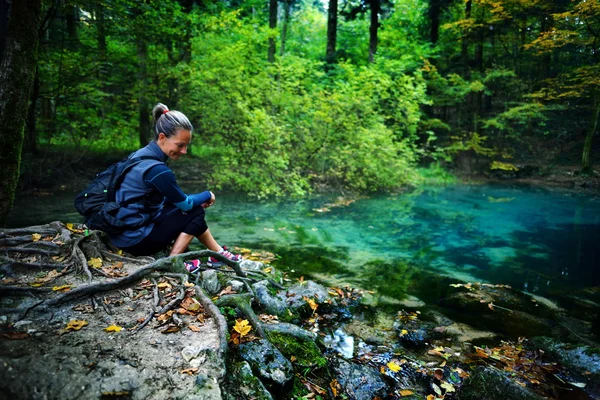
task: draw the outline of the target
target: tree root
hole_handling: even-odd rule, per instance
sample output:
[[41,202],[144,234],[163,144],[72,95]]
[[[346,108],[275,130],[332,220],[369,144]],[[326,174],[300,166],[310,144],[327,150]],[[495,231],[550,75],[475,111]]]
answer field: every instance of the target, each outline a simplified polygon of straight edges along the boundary
[[231,295],[223,296],[217,300],[215,304],[218,306],[222,306],[237,307],[241,311],[242,311],[260,337],[265,338],[264,332],[262,328],[262,324],[260,320],[254,312],[251,307],[252,296],[249,294],[237,294]]
[[53,291],[51,288],[33,287],[9,286],[0,286],[0,296],[12,295],[23,296],[29,295],[36,292],[42,292],[44,293]]
[[4,248],[1,250],[8,253],[12,253],[33,254],[42,255],[50,257],[55,256],[60,254],[60,250],[50,251],[36,248],[24,247],[12,247],[8,248]]
[[122,256],[108,251],[106,250],[100,250],[100,252],[104,257],[114,260],[112,261],[117,261],[128,262],[138,264],[147,264],[147,263],[155,261],[155,259],[151,257],[144,257],[134,258]]
[[199,301],[202,305],[207,313],[213,318],[217,326],[218,333],[220,338],[219,343],[218,355],[220,359],[224,360],[227,353],[227,323],[224,317],[221,313],[218,308],[208,296],[204,293],[203,289],[196,285],[195,290],[196,295]]
[[7,266],[12,267],[26,267],[43,269],[47,269],[66,268],[67,265],[60,263],[34,263],[36,262],[29,263],[16,260],[6,257],[0,257],[0,258]]
[[268,324],[262,323],[262,327],[264,331],[269,332],[275,332],[282,333],[304,340],[315,341],[318,335],[314,333],[301,328],[295,325],[281,322],[276,324]]

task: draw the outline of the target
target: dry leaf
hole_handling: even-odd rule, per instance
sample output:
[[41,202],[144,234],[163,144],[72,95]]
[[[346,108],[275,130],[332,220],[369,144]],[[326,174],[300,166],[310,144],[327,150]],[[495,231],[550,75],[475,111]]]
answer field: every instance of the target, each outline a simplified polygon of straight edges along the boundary
[[337,397],[337,393],[338,381],[335,379],[331,381],[330,384],[329,384],[333,394],[333,397]]
[[59,291],[63,292],[70,291],[72,285],[64,285],[60,286],[55,286],[51,289],[54,291]]
[[32,241],[35,242],[41,240],[41,235],[37,233],[33,233],[35,234],[32,234]]
[[13,331],[11,332],[6,332],[0,333],[0,336],[10,340],[21,340],[29,338],[30,336],[28,333],[24,332]]
[[157,287],[160,289],[170,288],[173,286],[167,282],[160,282],[162,283],[158,283]]
[[230,286],[228,286],[220,292],[217,296],[221,296],[229,294],[236,294],[237,292],[232,290],[232,287]]
[[409,333],[406,329],[402,329],[401,333],[400,331],[400,336],[403,336]]
[[72,331],[77,331],[88,325],[88,322],[84,320],[70,320],[67,325],[60,333],[64,333]]
[[103,329],[107,332],[120,332],[123,328],[116,325],[112,325]]
[[443,381],[441,385],[441,388],[445,389],[447,394],[448,393],[455,392],[455,388],[454,387],[451,383],[444,381]]
[[100,258],[91,258],[93,259],[88,260],[88,266],[98,269],[102,267],[102,259]]
[[166,329],[162,330],[161,333],[165,334],[178,332],[180,329],[177,325],[173,324],[169,324]]
[[414,394],[414,392],[410,390],[400,390],[400,395],[404,397],[405,396],[410,396]]
[[182,370],[181,369],[180,373],[191,375],[196,374],[194,373],[198,372],[199,368],[190,368]]
[[188,328],[193,331],[196,332],[200,332],[202,329],[201,328],[194,325],[190,325],[192,324],[188,325]]

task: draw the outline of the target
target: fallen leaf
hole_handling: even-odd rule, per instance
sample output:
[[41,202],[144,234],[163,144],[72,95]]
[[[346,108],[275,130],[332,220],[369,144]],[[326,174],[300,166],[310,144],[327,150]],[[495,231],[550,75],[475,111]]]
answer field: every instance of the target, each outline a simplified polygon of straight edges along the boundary
[[444,381],[443,381],[441,385],[441,388],[445,389],[447,394],[448,393],[455,392],[455,388],[454,387],[451,383]]
[[408,330],[404,329],[402,329],[401,333],[400,331],[400,336],[403,336],[409,333]]
[[199,368],[189,368],[187,369],[181,370],[180,373],[185,374],[192,375],[198,372]]
[[88,266],[98,269],[102,267],[102,259],[100,258],[93,258],[89,260],[88,261]]
[[51,289],[54,291],[59,291],[63,292],[70,291],[72,285],[64,285],[60,286],[55,286]]
[[62,331],[62,333],[65,333],[71,331],[77,331],[88,325],[88,322],[84,320],[70,320],[67,325]]
[[337,397],[337,391],[338,381],[335,379],[331,381],[330,384],[329,384],[332,391],[333,397]]
[[575,386],[579,388],[584,388],[586,387],[586,383],[569,382],[567,382],[571,385]]
[[178,332],[180,329],[177,325],[173,324],[169,324],[166,329],[162,330],[161,333],[165,334]]
[[32,234],[32,241],[35,242],[40,240],[41,239],[41,235],[37,233],[33,233],[35,234]]
[[437,384],[433,383],[431,383],[431,386],[434,391],[438,396],[442,396],[443,394],[441,389]]
[[229,294],[236,294],[237,292],[233,290],[232,291],[232,286],[228,286],[220,292],[217,296],[221,296]]
[[30,336],[28,333],[24,332],[13,331],[11,332],[6,332],[0,333],[0,336],[10,340],[21,340],[29,338]]
[[430,395],[427,396],[426,400],[435,400],[436,397],[435,396],[430,394]]
[[387,362],[387,366],[391,371],[396,372],[400,371],[401,369],[401,367],[399,365],[392,361],[391,360],[388,364]]
[[414,392],[410,390],[400,390],[400,395],[404,397],[405,396],[410,396],[414,394]]
[[268,273],[270,273],[272,271],[272,267],[267,267],[269,268],[265,268],[264,267],[263,272]]
[[189,288],[190,287],[194,287],[195,285],[195,284],[190,282],[186,282],[185,281],[184,286]]
[[103,329],[107,332],[120,332],[123,328],[116,325],[112,325]]
[[160,289],[170,288],[173,286],[167,282],[160,282],[162,283],[158,283],[157,287]]
[[247,334],[251,331],[252,327],[249,325],[249,321],[248,320],[244,320],[238,319],[233,329],[241,335],[239,336],[243,336]]
[[192,324],[188,325],[188,328],[193,331],[196,332],[200,332],[202,329],[201,328],[194,325],[190,325]]

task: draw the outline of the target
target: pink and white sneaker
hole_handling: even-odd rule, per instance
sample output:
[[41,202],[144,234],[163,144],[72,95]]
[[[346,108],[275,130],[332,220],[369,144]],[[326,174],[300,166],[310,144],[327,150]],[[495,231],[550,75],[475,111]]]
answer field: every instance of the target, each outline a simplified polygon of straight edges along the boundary
[[[243,260],[242,256],[239,254],[234,254],[228,251],[227,247],[223,246],[223,250],[219,253],[230,260],[235,262],[239,262]],[[211,256],[208,260],[207,264],[208,266],[217,267],[225,265],[225,263]]]
[[185,267],[188,272],[194,274],[192,273],[196,273],[200,271],[200,264],[201,264],[200,260],[196,259],[195,260],[185,261],[184,264]]

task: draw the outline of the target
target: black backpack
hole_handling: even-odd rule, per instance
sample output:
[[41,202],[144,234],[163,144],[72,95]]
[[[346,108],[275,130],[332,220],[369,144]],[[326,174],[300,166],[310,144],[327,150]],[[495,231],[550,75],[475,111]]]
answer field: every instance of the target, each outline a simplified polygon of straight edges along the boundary
[[135,166],[144,160],[157,158],[149,156],[145,156],[130,158],[130,156],[112,165],[104,171],[96,175],[95,179],[81,192],[75,198],[74,205],[78,212],[85,217],[87,227],[90,229],[103,231],[109,234],[118,234],[126,230],[138,229],[141,226],[133,226],[122,221],[116,218],[117,211],[122,207],[140,200],[140,198],[131,199],[125,202],[115,202],[115,196],[117,191],[124,179],[126,174]]

